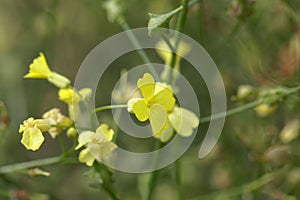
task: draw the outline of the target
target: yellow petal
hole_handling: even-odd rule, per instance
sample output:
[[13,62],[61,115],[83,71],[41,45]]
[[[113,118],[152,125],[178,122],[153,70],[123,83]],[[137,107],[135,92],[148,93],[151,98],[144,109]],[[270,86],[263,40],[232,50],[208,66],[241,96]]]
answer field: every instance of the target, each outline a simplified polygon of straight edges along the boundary
[[103,158],[107,158],[110,154],[111,156],[112,151],[117,148],[117,145],[112,142],[108,142],[101,144],[100,151],[100,157]]
[[89,101],[92,94],[92,89],[90,88],[84,88],[80,90],[79,93],[81,97],[84,102],[88,102]]
[[80,148],[88,143],[92,142],[92,138],[94,134],[94,132],[90,131],[85,131],[81,133],[78,138],[78,144],[75,149],[76,150]]
[[156,138],[160,139],[160,141],[164,143],[167,142],[172,138],[174,130],[173,129],[170,123],[167,128],[168,129],[163,130],[161,134],[155,135],[153,136]]
[[97,128],[96,133],[100,132],[105,136],[108,141],[111,141],[113,137],[114,133],[115,132],[111,129],[108,128],[110,127],[106,124],[102,124],[101,126]]
[[70,105],[71,104],[75,104],[80,102],[81,101],[81,97],[72,89],[71,88],[67,88],[65,89],[60,89],[58,93],[59,99],[60,100]]
[[132,98],[128,100],[127,104],[127,108],[128,112],[133,113],[133,108],[132,108],[134,103],[139,100],[143,100],[143,98]]
[[30,66],[30,68],[29,73],[24,76],[26,78],[48,78],[48,77],[51,72],[51,70],[49,68],[45,58],[43,54],[44,53],[40,53],[40,56],[34,59],[33,63]]
[[192,112],[186,109],[179,107],[175,107],[173,112],[168,115],[169,120],[171,123],[173,127],[177,132],[179,134],[182,136],[187,137],[193,134],[193,128],[196,128],[199,124],[199,120],[197,116]]
[[91,155],[87,149],[85,149],[81,151],[79,155],[79,161],[83,163],[86,163],[87,166],[92,166],[95,160],[95,158]]
[[31,128],[24,132],[22,136],[21,142],[26,148],[26,149],[35,151],[40,148],[40,147],[44,140],[44,137],[42,133],[39,129],[34,127],[35,128]]
[[147,120],[149,117],[149,108],[147,106],[147,102],[143,99],[139,99],[133,103],[132,107],[132,111],[135,115],[139,121],[143,122]]
[[143,77],[138,80],[137,85],[141,92],[144,98],[147,100],[153,97],[155,87],[155,83],[154,79],[149,73],[145,73]]
[[159,83],[158,82],[155,86],[155,94],[152,101],[154,104],[158,104],[162,106],[168,111],[172,111],[173,107],[174,109],[175,102],[175,98],[174,98],[172,89],[163,84]]
[[154,104],[150,109],[149,118],[152,129],[154,135],[156,135],[160,133],[165,129],[167,128],[166,126],[168,122],[167,116],[167,112],[164,107],[158,104]]

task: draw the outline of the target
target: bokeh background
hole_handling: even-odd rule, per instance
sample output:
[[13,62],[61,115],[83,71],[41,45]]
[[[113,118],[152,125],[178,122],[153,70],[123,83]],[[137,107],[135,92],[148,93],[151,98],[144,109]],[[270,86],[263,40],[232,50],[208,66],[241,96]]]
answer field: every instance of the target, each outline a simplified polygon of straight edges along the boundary
[[[46,135],[46,142],[39,151],[33,153],[26,150],[20,143],[21,136],[18,132],[18,125],[30,115],[37,118],[52,107],[58,107],[67,114],[66,105],[57,99],[57,89],[43,80],[26,80],[22,77],[27,73],[29,65],[39,52],[44,52],[52,69],[68,77],[73,81],[80,64],[91,50],[103,40],[123,30],[118,23],[110,23],[107,19],[102,0],[63,1],[53,0],[0,0],[0,100],[6,105],[10,121],[7,127],[0,129],[0,165],[5,165],[58,155],[60,151],[58,142]],[[240,105],[232,99],[240,85],[247,84],[260,88],[282,86],[296,86],[300,84],[299,68],[300,60],[300,0],[233,0],[213,1],[201,0],[190,9],[186,23],[184,33],[200,43],[206,49],[221,71],[226,88],[229,109]],[[197,154],[207,125],[201,125],[194,143],[182,157],[183,181],[186,200],[203,195],[212,194],[202,199],[240,199],[249,200],[256,199],[293,200],[300,199],[300,142],[298,137],[286,145],[279,138],[280,133],[288,122],[299,119],[300,111],[300,96],[294,95],[282,103],[272,115],[262,118],[252,110],[227,118],[223,132],[219,141],[213,152],[206,159],[199,160]],[[105,192],[89,188],[87,178],[83,174],[88,168],[83,165],[70,164],[42,167],[51,173],[51,177],[32,177],[19,173],[0,176],[0,199],[75,199],[109,199]],[[159,14],[169,12],[180,5],[179,0],[123,0],[126,21],[133,28],[147,26],[148,12]],[[100,93],[97,92],[97,105],[108,105],[111,101],[111,92],[123,69],[129,69],[143,63],[138,54],[133,52],[115,61],[101,80]],[[128,174],[120,172],[114,172],[115,185],[121,199],[140,199],[143,192],[143,181],[147,175]],[[191,83],[197,93],[200,103],[200,108],[202,116],[210,114],[210,102],[205,84],[200,77],[194,75],[193,68],[184,60],[181,64],[182,72]],[[152,199],[176,199],[176,189],[173,165],[163,169]],[[267,173],[286,167],[273,181],[250,192],[238,190],[239,194],[229,198],[220,198],[224,192],[255,180]],[[151,61],[163,63],[155,51],[147,50]],[[98,117],[113,126],[110,112],[106,112]],[[6,125],[7,120],[2,120],[2,126]],[[175,18],[170,25],[174,29]]]

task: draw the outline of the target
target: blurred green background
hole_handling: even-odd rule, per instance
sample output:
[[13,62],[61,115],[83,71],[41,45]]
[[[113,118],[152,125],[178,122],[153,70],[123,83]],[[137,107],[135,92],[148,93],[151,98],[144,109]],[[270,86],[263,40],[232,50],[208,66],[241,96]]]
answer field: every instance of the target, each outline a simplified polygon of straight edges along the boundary
[[[119,25],[108,21],[101,0],[64,1],[52,0],[0,0],[0,100],[6,105],[11,122],[6,129],[0,132],[0,165],[4,165],[58,155],[60,151],[58,141],[51,140],[46,134],[46,142],[39,151],[33,153],[26,150],[20,143],[21,136],[18,132],[18,125],[30,115],[37,118],[52,107],[60,107],[64,113],[67,113],[66,105],[57,100],[57,89],[43,80],[24,80],[23,76],[27,73],[29,65],[39,52],[44,52],[52,69],[68,77],[73,81],[80,64],[91,50],[103,40],[123,30]],[[296,0],[210,0],[202,0],[189,10],[184,32],[204,46],[214,60],[222,74],[226,88],[229,109],[239,105],[229,99],[236,94],[238,86],[242,84],[250,84],[257,88],[279,86],[295,86],[300,84],[299,68],[300,60],[300,1]],[[300,148],[299,137],[287,144],[283,144],[279,138],[280,131],[291,120],[300,118],[300,95],[290,98],[277,108],[274,114],[265,118],[259,118],[253,110],[228,118],[220,140],[212,153],[204,159],[199,160],[197,154],[207,125],[200,126],[195,142],[182,158],[183,178],[186,199],[217,192],[246,184],[272,171],[284,166],[288,169],[270,183],[252,192],[244,192],[234,197],[219,199],[238,199],[249,200],[256,199],[293,200],[300,199]],[[27,175],[13,174],[1,176],[0,183],[0,193],[9,193],[12,199],[23,199],[22,194],[43,193],[47,196],[35,196],[34,199],[110,199],[104,192],[90,188],[83,173],[88,168],[83,165],[65,165],[42,167],[52,173],[51,177],[28,177]],[[168,12],[180,6],[179,0],[122,0],[126,10],[125,18],[132,28],[147,26],[148,12],[160,14]],[[110,103],[110,96],[113,85],[118,79],[123,68],[129,69],[144,62],[136,54],[131,54],[121,60],[115,62],[101,82],[108,87],[102,93],[97,95],[97,105],[106,105]],[[141,186],[144,176],[116,172],[114,176],[115,185],[121,199],[140,199]],[[176,199],[176,190],[173,165],[163,169],[152,199]],[[210,112],[209,107],[210,103],[206,88],[200,77],[194,76],[193,70],[186,62],[182,62],[182,72],[192,84],[197,93],[200,103],[201,114],[206,115]],[[151,61],[163,62],[153,51],[148,51]],[[214,193],[213,197],[203,197],[203,199],[215,199],[219,195]],[[108,114],[100,118],[108,120],[112,117]],[[171,22],[171,28],[174,28],[175,18]]]

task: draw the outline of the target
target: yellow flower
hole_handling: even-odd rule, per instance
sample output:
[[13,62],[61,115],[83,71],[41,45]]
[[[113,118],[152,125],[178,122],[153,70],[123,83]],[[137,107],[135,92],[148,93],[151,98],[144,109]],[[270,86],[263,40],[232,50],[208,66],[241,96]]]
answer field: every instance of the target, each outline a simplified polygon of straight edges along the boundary
[[79,161],[89,166],[92,166],[95,160],[99,160],[100,161],[107,158],[111,153],[117,146],[115,143],[111,142],[112,138],[113,138],[114,132],[113,130],[109,128],[107,124],[103,124],[98,128],[97,128],[96,132],[88,131],[83,132],[79,135],[78,140],[79,145],[75,148],[76,150],[80,148],[85,145],[86,148],[81,151],[79,155]]
[[49,120],[45,119],[35,119],[31,117],[23,122],[23,124],[21,124],[19,129],[19,133],[23,133],[22,137],[21,142],[26,148],[26,149],[35,151],[40,148],[40,147],[44,140],[44,136],[43,136],[42,132],[48,131],[51,127]]
[[261,104],[255,107],[256,114],[260,117],[266,117],[272,114],[277,108],[277,106],[275,105],[271,105],[264,103]]
[[75,121],[79,119],[80,115],[80,108],[79,104],[81,101],[88,102],[91,96],[92,92],[93,91],[89,88],[84,88],[82,89],[78,92],[75,90],[71,88],[67,88],[63,89],[60,89],[58,93],[59,99],[67,104],[68,104],[69,114],[71,119]]
[[[170,50],[161,50],[164,49],[169,49],[169,47],[166,43],[166,42],[162,40],[158,42],[156,46],[156,50],[159,56],[164,60],[165,64],[166,65],[170,67],[172,58],[172,51]],[[182,41],[181,41],[178,46],[177,53],[182,55],[183,56],[190,52],[191,51],[191,47],[186,43]],[[180,70],[180,66],[181,56],[177,55],[176,54],[174,69],[178,71]],[[164,81],[167,81],[170,68],[165,68],[161,75],[161,79]],[[174,45],[174,38],[171,38],[170,41],[171,44]],[[177,73],[173,73],[174,80],[177,76]]]
[[51,127],[48,132],[50,132],[49,133],[53,139],[65,129],[72,125],[72,123],[73,123],[71,119],[61,114],[60,109],[56,108],[54,108],[50,110],[43,114],[43,118],[46,119],[48,119],[51,125],[54,125],[59,127]]
[[161,83],[155,83],[154,79],[149,73],[145,73],[143,77],[138,80],[137,85],[142,94],[143,98],[133,98],[128,101],[128,111],[134,113],[139,121],[143,122],[149,119],[152,129],[154,135],[158,135],[162,133],[167,127],[168,121],[168,112],[172,111],[174,107],[175,103],[175,98],[174,98],[172,89],[166,85]]
[[29,68],[29,73],[24,76],[24,78],[36,78],[47,79],[49,82],[53,84],[59,88],[65,88],[69,86],[70,84],[70,80],[63,76],[55,72],[53,72],[50,70],[45,57],[43,53],[40,53],[40,56],[34,59],[33,63],[30,64]]
[[194,128],[198,127],[199,123],[199,119],[198,118],[194,113],[187,109],[175,106],[173,111],[172,112],[168,114],[168,125],[166,129],[162,131],[161,135],[154,136],[162,141],[160,142],[166,142],[170,140],[174,132],[174,130],[180,135],[184,137],[188,137],[192,135],[193,131]]

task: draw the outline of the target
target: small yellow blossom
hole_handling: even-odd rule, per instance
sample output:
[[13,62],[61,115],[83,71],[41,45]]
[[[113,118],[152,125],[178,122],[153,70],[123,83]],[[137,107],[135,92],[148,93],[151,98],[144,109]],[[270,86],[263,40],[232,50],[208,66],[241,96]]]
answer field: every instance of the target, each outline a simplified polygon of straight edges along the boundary
[[96,132],[88,131],[83,132],[79,135],[78,140],[78,145],[75,149],[77,150],[83,146],[87,147],[81,151],[79,155],[79,161],[89,166],[92,166],[95,160],[99,160],[100,161],[107,158],[111,153],[117,146],[116,144],[111,141],[115,132],[111,128],[110,130],[107,124],[103,124],[98,128],[97,128]]
[[[164,49],[169,49],[169,47],[166,43],[166,42],[162,40],[158,42],[156,46],[156,50],[159,56],[164,60],[165,64],[166,65],[170,67],[172,58],[172,51],[170,50],[161,50]],[[182,41],[178,44],[177,53],[182,55],[183,56],[187,54],[191,51],[191,47],[186,43]],[[180,66],[181,56],[177,55],[176,54],[174,69],[178,71],[180,70]],[[168,76],[170,69],[171,68],[165,68],[161,75],[161,79],[164,81],[166,81],[168,80]],[[171,38],[170,41],[171,44],[174,45],[174,38]],[[177,76],[177,73],[173,73],[174,80]]]
[[174,107],[175,103],[175,98],[174,98],[172,89],[165,84],[161,83],[155,83],[154,79],[149,73],[145,73],[143,77],[138,80],[137,85],[142,94],[143,98],[133,98],[128,101],[128,111],[134,113],[139,121],[143,122],[149,119],[152,129],[154,135],[161,135],[162,131],[166,129],[168,124],[168,112],[172,111]]
[[48,65],[45,57],[43,53],[40,53],[40,56],[34,59],[33,63],[30,64],[29,68],[29,73],[24,76],[24,78],[37,78],[46,79],[51,83],[58,87],[59,88],[65,88],[69,86],[71,82],[70,81],[70,80],[63,76],[55,72],[51,71]]
[[42,132],[49,131],[49,130],[51,127],[49,120],[45,119],[35,119],[31,117],[23,122],[23,124],[21,124],[19,129],[19,133],[23,133],[22,137],[21,142],[26,148],[26,149],[35,151],[39,149],[44,140],[44,136],[43,136]]
[[274,112],[277,108],[277,106],[275,105],[271,105],[264,103],[261,104],[255,107],[256,114],[260,117],[265,117],[269,116],[274,113]]
[[75,89],[70,88],[66,88],[64,89],[60,89],[58,93],[59,99],[67,104],[68,104],[69,114],[71,119],[75,121],[78,119],[79,119],[80,113],[80,108],[79,104],[81,101],[88,102],[91,96],[92,92],[93,91],[89,88],[84,88],[77,92]]
[[43,118],[46,119],[48,119],[51,125],[54,126],[58,126],[56,127],[51,127],[48,132],[50,132],[49,133],[53,139],[65,129],[72,125],[72,123],[73,123],[71,119],[67,117],[62,114],[61,115],[60,109],[56,108],[54,108],[50,110],[43,114]]

